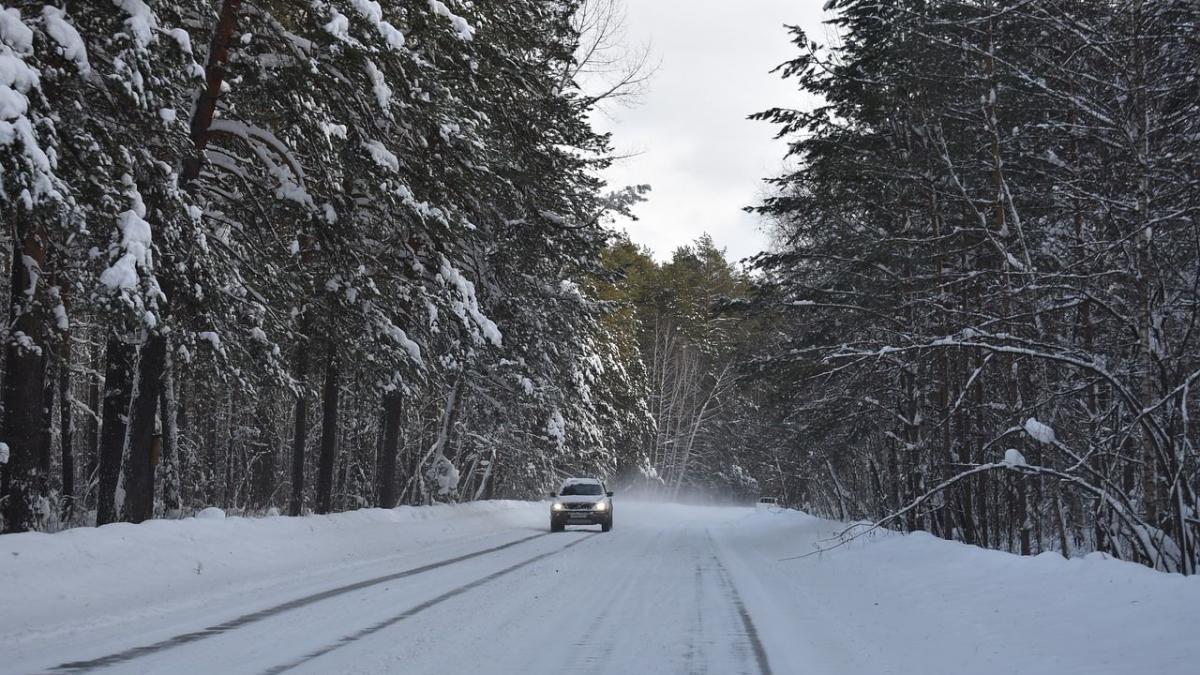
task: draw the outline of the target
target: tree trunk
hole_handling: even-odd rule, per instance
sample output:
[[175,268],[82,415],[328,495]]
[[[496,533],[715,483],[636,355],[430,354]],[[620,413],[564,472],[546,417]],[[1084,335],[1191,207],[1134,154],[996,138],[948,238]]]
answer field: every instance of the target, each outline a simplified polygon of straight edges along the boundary
[[88,393],[88,411],[86,429],[86,437],[87,465],[85,470],[86,482],[84,487],[85,493],[85,508],[94,505],[95,494],[94,492],[99,463],[100,445],[101,385],[101,381],[98,375],[102,363],[98,361],[94,363],[94,370],[88,377],[89,382]]
[[331,512],[333,479],[337,449],[338,395],[338,371],[337,356],[333,345],[329,344],[327,348],[325,377],[323,391],[323,419],[321,445],[318,470],[317,497],[317,513],[323,514]]
[[222,0],[220,14],[212,35],[205,67],[205,86],[201,91],[193,112],[190,127],[190,134],[195,150],[195,154],[184,159],[181,183],[186,186],[199,176],[203,162],[203,155],[211,133],[210,129],[225,80],[225,65],[228,59],[228,52],[236,26],[241,0]]
[[131,407],[128,432],[129,455],[125,469],[125,486],[124,519],[135,524],[153,518],[154,496],[154,444],[156,413],[160,394],[165,361],[166,338],[160,334],[152,333],[141,348],[138,363],[136,388]]
[[303,504],[304,476],[307,429],[307,390],[305,384],[306,373],[308,366],[307,344],[303,343],[297,347],[296,358],[296,377],[300,387],[294,406],[294,433],[292,451],[292,471],[291,496],[288,513],[292,516],[301,516]]
[[163,488],[162,493],[164,513],[177,516],[182,511],[178,449],[178,425],[177,420],[178,410],[174,368],[169,348],[165,352],[163,384],[161,388],[159,405],[161,421],[161,464],[163,468]]
[[118,336],[114,335],[109,338],[106,348],[106,372],[104,386],[102,422],[98,462],[97,526],[117,521],[116,494],[120,475],[126,436],[126,418],[132,391],[132,367],[134,347],[125,343]]
[[384,420],[382,456],[380,463],[378,506],[382,508],[393,508],[396,504],[396,482],[395,473],[399,441],[399,434],[402,412],[402,396],[399,390],[393,390],[385,393],[383,397]]
[[[40,268],[44,264],[45,250],[42,239],[29,235],[23,240],[14,237],[10,299],[10,333],[5,349],[5,376],[3,384],[3,421],[0,438],[7,445],[8,459],[0,468],[0,496],[3,502],[3,532],[23,532],[35,528],[35,500],[48,476],[41,473],[39,458],[43,440],[41,426],[44,419],[44,401],[45,345],[38,343],[44,322],[32,296],[35,285],[32,267]],[[32,345],[22,344],[22,336],[32,341]]]
[[41,417],[41,436],[38,455],[39,493],[40,497],[47,497],[49,493],[52,468],[52,451],[53,407],[56,390],[56,364],[51,352],[53,351],[50,340],[46,340],[43,349],[47,352],[43,357],[44,372],[42,377],[43,391]]
[[60,441],[62,472],[63,520],[68,522],[73,514],[75,503],[75,459],[73,445],[73,422],[70,372],[71,352],[69,335],[63,334],[59,352],[60,356],[58,379],[60,414]]

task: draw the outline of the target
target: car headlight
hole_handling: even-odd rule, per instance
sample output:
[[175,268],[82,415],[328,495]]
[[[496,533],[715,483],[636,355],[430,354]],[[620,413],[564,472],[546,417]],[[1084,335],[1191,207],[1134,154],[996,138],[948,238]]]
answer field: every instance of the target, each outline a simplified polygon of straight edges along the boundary
[[595,504],[594,509],[600,511],[607,510],[607,502],[599,502]]
[[552,510],[557,511],[562,511],[564,508],[563,504],[559,502],[555,502],[552,506]]

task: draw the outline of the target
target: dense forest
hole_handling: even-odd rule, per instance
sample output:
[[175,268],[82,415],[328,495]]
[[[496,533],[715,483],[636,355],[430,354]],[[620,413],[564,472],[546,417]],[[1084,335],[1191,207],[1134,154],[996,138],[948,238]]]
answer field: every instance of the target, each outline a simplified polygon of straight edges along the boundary
[[795,30],[796,56],[781,72],[824,102],[813,110],[773,109],[757,117],[777,124],[795,168],[771,182],[776,191],[759,209],[775,226],[777,249],[755,260],[762,282],[752,306],[781,316],[753,367],[778,383],[780,424],[773,427],[798,454],[823,511],[1025,553],[1098,551],[1171,571],[1194,573],[1200,557],[1200,473],[1194,429],[1200,372],[1200,84],[1200,4],[1193,0],[903,0],[887,3],[833,0],[838,43],[827,49]]
[[53,529],[67,523],[134,521],[216,505],[240,511],[280,507],[292,513],[542,492],[556,472],[612,473],[640,465],[637,441],[651,426],[639,384],[620,366],[618,345],[602,325],[609,310],[580,290],[596,274],[608,236],[600,224],[638,199],[639,188],[606,192],[596,175],[609,161],[608,141],[586,121],[596,97],[576,87],[577,2],[442,3],[353,0],[308,3],[189,0],[152,3],[125,0],[91,3],[21,2],[0,12],[0,175],[11,314],[3,368],[4,530]]
[[659,260],[612,225],[645,197],[646,186],[607,186],[599,176],[616,159],[608,137],[591,126],[596,107],[646,83],[642,63],[612,64],[612,2],[577,0],[478,3],[429,0],[118,0],[90,3],[11,1],[0,13],[0,208],[10,322],[5,326],[0,462],[4,532],[186,516],[210,505],[245,514],[302,513],[505,497],[537,498],[564,475],[601,475],[631,494],[747,501],[764,494],[817,513],[1024,553],[1098,551],[1173,572],[1194,573],[1200,560],[1200,464],[1194,444],[1200,310],[1200,0],[829,0],[830,45],[792,28],[797,56],[778,70],[820,104],[758,113],[787,144],[787,167],[756,207],[774,245],[742,266],[705,235]]

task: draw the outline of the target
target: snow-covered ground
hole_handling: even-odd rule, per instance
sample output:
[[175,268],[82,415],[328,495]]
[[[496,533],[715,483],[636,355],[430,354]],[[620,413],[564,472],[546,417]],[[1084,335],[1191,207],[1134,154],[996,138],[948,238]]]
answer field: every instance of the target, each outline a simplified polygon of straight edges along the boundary
[[595,527],[549,535],[546,504],[488,502],[456,506],[362,511],[325,517],[185,520],[0,537],[0,672],[249,673],[775,673],[932,674],[936,673],[1177,674],[1200,672],[1200,582],[1096,556],[1069,561],[1052,554],[1026,559],[916,535],[883,534],[819,556],[791,560],[842,526],[794,512],[622,502],[617,495],[614,531],[601,535]]

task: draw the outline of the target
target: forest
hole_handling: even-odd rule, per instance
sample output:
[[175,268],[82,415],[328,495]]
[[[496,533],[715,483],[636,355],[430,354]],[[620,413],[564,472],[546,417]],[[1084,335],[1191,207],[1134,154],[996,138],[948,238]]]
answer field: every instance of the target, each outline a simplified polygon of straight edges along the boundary
[[0,515],[5,533],[185,517],[212,505],[240,515],[325,513],[368,507],[499,498],[537,499],[566,475],[602,475],[629,495],[748,502],[764,494],[818,515],[870,524],[845,531],[842,542],[882,526],[1026,554],[1100,552],[1167,571],[1195,574],[1200,558],[1200,470],[1192,425],[1200,373],[1200,102],[1200,0],[828,0],[829,36],[811,36],[793,27],[794,55],[777,73],[821,102],[805,110],[781,105],[751,117],[786,144],[785,170],[765,178],[765,199],[752,205],[774,243],[749,261],[732,261],[707,234],[659,259],[616,225],[647,198],[649,186],[607,186],[601,172],[620,157],[593,124],[595,108],[643,79],[639,63],[598,88],[587,74],[610,68],[608,3],[596,0],[465,2],[430,0],[120,0],[74,3],[17,0],[0,9],[0,212],[5,259],[0,292],[10,302],[0,374]]
[[873,1],[833,0],[838,43],[827,49],[795,30],[796,55],[780,72],[824,102],[811,110],[776,108],[759,114],[787,140],[793,168],[772,180],[774,192],[757,210],[774,223],[777,247],[754,260],[761,284],[750,306],[779,315],[752,368],[777,383],[779,424],[772,427],[812,485],[805,495],[829,513],[1027,554],[1051,550],[1067,555],[1096,551],[1170,571],[1194,574],[1198,560],[1200,464],[1196,446],[1200,256],[1200,33],[1195,0]]

